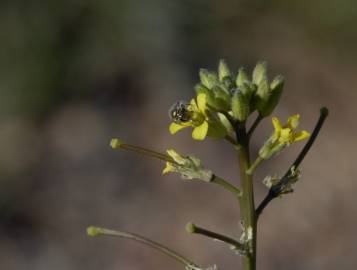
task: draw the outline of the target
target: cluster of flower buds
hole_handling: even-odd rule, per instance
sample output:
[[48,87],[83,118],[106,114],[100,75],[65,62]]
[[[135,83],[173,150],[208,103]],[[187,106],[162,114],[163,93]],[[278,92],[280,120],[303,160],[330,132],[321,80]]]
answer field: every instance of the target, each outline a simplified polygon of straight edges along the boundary
[[193,131],[192,135],[194,139],[203,140],[206,136],[216,138],[222,138],[228,136],[233,133],[235,123],[241,123],[246,121],[250,114],[257,111],[260,117],[265,117],[271,114],[279,100],[283,89],[284,81],[283,77],[279,75],[270,83],[267,74],[267,66],[265,62],[259,62],[254,69],[250,77],[243,68],[240,68],[237,75],[233,74],[224,60],[220,60],[218,68],[218,72],[212,72],[202,68],[199,73],[200,81],[195,87],[197,97],[192,99],[190,103],[178,102],[174,105],[170,111],[170,115],[173,120],[169,130],[173,134],[186,127],[192,127]]

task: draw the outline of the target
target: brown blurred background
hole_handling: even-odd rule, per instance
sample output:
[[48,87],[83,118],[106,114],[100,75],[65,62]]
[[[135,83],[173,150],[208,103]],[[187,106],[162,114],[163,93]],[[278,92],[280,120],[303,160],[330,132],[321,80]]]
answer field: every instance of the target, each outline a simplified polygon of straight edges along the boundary
[[[81,1],[1,0],[0,5],[0,270],[47,270],[182,269],[181,265],[147,248],[125,240],[105,238],[95,239],[86,237],[85,228],[91,224],[137,232],[173,247],[204,265],[218,264],[218,269],[240,269],[240,258],[223,245],[201,237],[187,235],[184,230],[185,223],[191,220],[204,227],[238,237],[240,233],[238,207],[234,199],[216,186],[182,182],[177,175],[161,176],[163,164],[128,153],[112,151],[109,147],[110,137],[119,137],[126,141],[163,151],[172,147],[183,153],[196,153],[210,169],[233,181],[238,182],[237,162],[234,152],[227,143],[210,140],[204,143],[193,141],[188,131],[172,137],[168,132],[168,107],[177,100],[191,98],[199,67],[215,69],[219,58],[225,58],[235,71],[241,66],[251,69],[258,60],[268,60],[271,76],[282,72],[287,81],[285,93],[275,115],[284,118],[295,113],[301,113],[303,128],[312,130],[321,106],[329,106],[331,114],[317,142],[302,165],[303,177],[294,194],[273,202],[260,219],[258,269],[357,269],[356,245],[357,240],[356,169],[355,161],[357,128],[355,121],[357,90],[356,62],[357,58],[357,2],[352,0],[248,1],[221,0],[191,1],[147,1],[125,0]],[[267,173],[283,173],[303,144],[297,144],[261,167],[256,178],[256,201],[260,202],[267,190],[260,182]],[[268,119],[258,129],[253,141],[253,154],[273,129]]]

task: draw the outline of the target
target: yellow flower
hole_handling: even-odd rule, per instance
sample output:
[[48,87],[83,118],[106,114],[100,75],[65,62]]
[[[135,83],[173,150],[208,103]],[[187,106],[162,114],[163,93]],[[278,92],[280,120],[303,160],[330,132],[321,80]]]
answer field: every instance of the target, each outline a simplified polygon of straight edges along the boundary
[[[208,110],[207,105],[207,98],[205,93],[198,94],[196,99],[192,99],[185,109],[187,112],[180,111],[180,114],[174,114],[182,117],[184,115],[183,119],[177,118],[179,119],[174,118],[174,122],[170,125],[169,129],[171,134],[174,134],[183,129],[189,127],[193,127],[192,137],[196,140],[204,140],[208,134],[210,129],[210,137],[224,137],[227,132],[223,125],[219,121],[219,119],[212,118]],[[189,115],[189,119],[185,118]],[[182,107],[179,108],[182,110]]]
[[274,131],[273,138],[274,142],[278,142],[280,144],[288,144],[288,145],[305,139],[309,137],[310,133],[304,130],[297,132],[294,130],[298,127],[299,123],[299,118],[301,117],[297,114],[288,118],[287,124],[283,126],[282,127],[281,123],[278,118],[274,117],[272,118],[272,122],[275,130]]
[[278,153],[287,146],[291,144],[305,139],[309,137],[310,133],[304,130],[296,132],[295,130],[299,125],[299,120],[300,116],[297,114],[288,118],[287,123],[283,126],[277,117],[272,117],[272,121],[274,128],[274,132],[268,140],[260,150],[258,155],[263,159],[267,159],[274,155]]

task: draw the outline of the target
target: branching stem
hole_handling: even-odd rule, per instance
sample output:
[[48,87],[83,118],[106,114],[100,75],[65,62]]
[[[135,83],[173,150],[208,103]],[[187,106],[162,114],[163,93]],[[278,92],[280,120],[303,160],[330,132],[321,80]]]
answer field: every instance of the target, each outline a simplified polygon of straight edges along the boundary
[[321,129],[328,115],[328,109],[324,107],[320,111],[320,116],[310,137],[306,144],[296,159],[279,182],[279,183],[271,187],[271,188],[266,196],[257,208],[256,211],[256,216],[259,217],[265,208],[274,198],[278,197],[285,186],[289,180],[289,177],[292,172],[292,169],[295,170],[298,168],[308,152],[318,136]]

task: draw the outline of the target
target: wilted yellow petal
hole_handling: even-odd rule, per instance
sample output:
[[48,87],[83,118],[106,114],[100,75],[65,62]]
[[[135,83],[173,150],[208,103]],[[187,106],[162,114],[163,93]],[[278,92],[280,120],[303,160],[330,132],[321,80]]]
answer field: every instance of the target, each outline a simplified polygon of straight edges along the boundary
[[174,172],[175,171],[175,167],[171,164],[173,163],[167,162],[166,161],[166,166],[163,171],[163,172],[161,173],[166,174],[170,172]]
[[204,140],[207,134],[208,130],[208,125],[207,121],[204,121],[202,124],[194,128],[192,135],[193,139],[198,140]]
[[183,164],[185,163],[185,158],[183,157],[174,150],[172,149],[168,149],[170,150],[167,150],[168,155],[177,163],[182,165]]
[[173,123],[170,124],[169,129],[170,133],[173,134],[177,133],[180,130],[185,128],[189,126],[190,125],[181,125],[173,122]]

